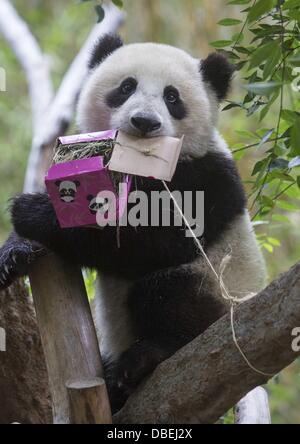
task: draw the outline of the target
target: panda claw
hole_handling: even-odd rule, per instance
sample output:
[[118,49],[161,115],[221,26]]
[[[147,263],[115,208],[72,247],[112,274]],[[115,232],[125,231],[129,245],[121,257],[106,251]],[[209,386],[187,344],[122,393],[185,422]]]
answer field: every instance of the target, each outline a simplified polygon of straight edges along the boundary
[[5,288],[15,281],[17,278],[25,276],[28,272],[31,263],[46,252],[43,246],[37,243],[30,242],[21,238],[13,239],[13,241],[8,240],[0,250],[0,288]]

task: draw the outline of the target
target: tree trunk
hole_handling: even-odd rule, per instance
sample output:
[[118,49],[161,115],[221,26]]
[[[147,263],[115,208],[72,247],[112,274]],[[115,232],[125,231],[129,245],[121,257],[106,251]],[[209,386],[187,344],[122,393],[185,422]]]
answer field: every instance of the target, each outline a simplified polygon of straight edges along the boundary
[[218,321],[200,336],[158,367],[153,374],[133,395],[122,410],[114,418],[115,423],[171,423],[181,424],[194,422],[199,423],[214,423],[248,393],[256,387],[265,383],[293,362],[300,354],[300,350],[293,350],[293,330],[300,325],[300,262],[253,299],[240,305],[235,311],[235,329],[238,343],[250,362],[259,371],[254,371],[245,361],[233,340],[230,317],[230,313]]
[[0,326],[6,330],[6,351],[0,351],[0,424],[6,424],[14,422],[27,423],[51,423],[52,419],[50,397],[48,389],[48,379],[40,337],[37,327],[32,303],[28,303],[29,296],[24,287],[23,282],[19,281],[8,290],[0,293]]

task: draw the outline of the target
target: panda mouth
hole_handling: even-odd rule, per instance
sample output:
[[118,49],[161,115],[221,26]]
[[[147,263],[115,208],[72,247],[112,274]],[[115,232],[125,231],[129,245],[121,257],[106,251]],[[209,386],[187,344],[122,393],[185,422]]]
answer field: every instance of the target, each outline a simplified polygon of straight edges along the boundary
[[72,203],[74,201],[74,197],[70,195],[65,195],[67,196],[62,196],[61,199],[63,201],[66,203]]
[[118,128],[125,133],[131,136],[133,136],[139,138],[152,138],[164,136],[167,136],[167,134],[163,134],[160,127],[156,130],[151,131],[153,132],[144,132],[140,130],[130,127],[127,126],[123,128],[122,127]]

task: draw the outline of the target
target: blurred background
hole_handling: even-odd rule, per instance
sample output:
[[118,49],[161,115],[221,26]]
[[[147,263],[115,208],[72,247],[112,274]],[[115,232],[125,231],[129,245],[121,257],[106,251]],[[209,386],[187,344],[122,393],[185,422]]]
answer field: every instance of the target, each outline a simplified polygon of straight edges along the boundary
[[[124,0],[124,7],[128,16],[121,33],[126,42],[152,41],[166,43],[180,47],[190,52],[196,57],[202,58],[214,49],[208,44],[212,41],[230,38],[232,34],[232,28],[221,27],[216,24],[224,17],[234,17],[242,19],[239,6],[228,6],[227,0]],[[10,48],[0,35],[0,66],[7,71],[7,92],[0,92],[0,244],[4,241],[10,230],[9,216],[7,210],[7,200],[22,191],[25,170],[31,143],[31,112],[25,76]],[[80,48],[97,18],[95,12],[93,2],[72,0],[12,0],[13,4],[26,21],[48,57],[55,85],[59,85],[65,71]],[[288,220],[270,228],[270,236],[280,240],[280,246],[277,242],[274,249],[264,250],[271,280],[294,264],[300,257],[300,214],[296,211],[288,214]],[[268,386],[271,402],[273,423],[300,423],[300,363],[298,362],[285,371]],[[238,147],[240,143],[253,144],[252,133],[261,126],[255,116],[248,118],[242,109],[222,112],[220,120],[221,131],[231,147]],[[258,153],[250,149],[248,155],[237,161],[242,176],[245,181],[249,180],[253,167],[258,158]],[[245,95],[242,78],[237,74],[231,97],[233,101],[238,101]],[[278,117],[275,110],[267,115],[263,127],[274,127]],[[241,28],[237,26],[236,33]]]

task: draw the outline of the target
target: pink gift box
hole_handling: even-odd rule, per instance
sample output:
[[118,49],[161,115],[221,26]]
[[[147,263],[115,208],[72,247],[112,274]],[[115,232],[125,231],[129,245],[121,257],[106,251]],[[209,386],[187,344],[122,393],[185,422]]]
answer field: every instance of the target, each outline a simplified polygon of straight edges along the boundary
[[[66,228],[95,225],[99,222],[99,216],[108,222],[115,222],[122,218],[126,208],[131,185],[131,176],[124,176],[124,186],[122,186],[122,192],[119,196],[116,191],[108,170],[105,166],[103,157],[99,156],[53,165],[50,169],[45,179],[45,184],[60,224],[61,228]],[[76,143],[80,142],[78,136],[74,137],[72,143],[70,137],[59,139],[59,143],[63,140],[64,144]],[[103,191],[110,192],[110,196],[100,197],[97,195]],[[112,194],[115,198],[113,203]],[[100,139],[98,134],[96,140]],[[107,135],[103,138],[107,139]]]
[[[58,139],[57,146],[94,142],[102,140],[112,139],[116,142],[108,168],[104,164],[104,158],[101,156],[57,164],[51,167],[45,179],[46,186],[58,218],[61,228],[67,228],[94,225],[105,226],[106,223],[115,222],[121,219],[125,211],[127,204],[132,182],[132,175],[136,175],[156,179],[171,181],[176,169],[184,138],[179,139],[168,137],[160,137],[149,139],[134,137],[117,130],[109,130],[101,132],[61,137]],[[109,171],[123,173],[124,178],[122,187],[117,194]],[[102,192],[110,192],[109,198]]]

